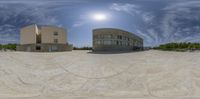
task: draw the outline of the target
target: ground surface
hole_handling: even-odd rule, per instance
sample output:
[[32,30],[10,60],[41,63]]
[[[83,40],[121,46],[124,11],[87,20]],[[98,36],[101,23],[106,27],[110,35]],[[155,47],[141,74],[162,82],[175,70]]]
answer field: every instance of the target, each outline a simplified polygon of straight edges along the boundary
[[0,52],[0,99],[200,99],[200,52],[176,52],[154,51],[135,52],[129,53],[101,54],[87,53],[90,51],[74,51],[72,52],[50,53],[40,53],[18,52]]

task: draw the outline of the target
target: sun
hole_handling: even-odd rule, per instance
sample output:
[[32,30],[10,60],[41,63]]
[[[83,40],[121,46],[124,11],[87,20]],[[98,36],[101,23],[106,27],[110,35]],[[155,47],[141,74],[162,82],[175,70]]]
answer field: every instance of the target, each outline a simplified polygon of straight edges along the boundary
[[99,21],[103,21],[107,19],[107,15],[102,13],[95,13],[97,14],[93,14],[92,17],[94,20]]

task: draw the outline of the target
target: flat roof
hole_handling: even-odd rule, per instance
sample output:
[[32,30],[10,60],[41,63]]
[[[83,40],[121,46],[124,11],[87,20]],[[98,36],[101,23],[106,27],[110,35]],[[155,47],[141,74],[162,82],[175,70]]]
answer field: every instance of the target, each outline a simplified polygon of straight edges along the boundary
[[60,27],[55,25],[41,25],[35,24],[31,24],[29,25],[28,25],[24,27],[21,28],[24,28],[29,27],[34,25],[38,26],[36,27],[40,29],[43,27],[52,27],[56,28],[65,29],[64,27]]

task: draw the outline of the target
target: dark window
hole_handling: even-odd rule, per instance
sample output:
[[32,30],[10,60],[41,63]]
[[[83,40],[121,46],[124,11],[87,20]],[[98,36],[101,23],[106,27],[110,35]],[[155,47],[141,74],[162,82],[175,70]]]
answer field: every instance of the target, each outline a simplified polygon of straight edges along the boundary
[[57,36],[58,34],[58,32],[54,32],[54,36]]
[[58,39],[54,39],[54,43],[58,43]]
[[116,41],[116,44],[119,45],[119,41]]
[[122,36],[120,35],[117,36],[118,39],[122,39]]
[[39,35],[36,35],[36,43],[39,43],[40,45],[41,41],[41,34],[37,34]]
[[40,46],[36,46],[36,50],[41,50],[41,47]]
[[122,39],[122,36],[120,34],[119,39]]

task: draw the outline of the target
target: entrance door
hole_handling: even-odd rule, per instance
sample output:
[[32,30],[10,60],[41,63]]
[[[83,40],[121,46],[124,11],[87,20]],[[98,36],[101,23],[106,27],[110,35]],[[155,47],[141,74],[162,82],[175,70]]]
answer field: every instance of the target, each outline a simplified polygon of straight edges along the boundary
[[38,52],[42,51],[41,50],[41,46],[40,45],[36,45],[35,47],[35,51]]

